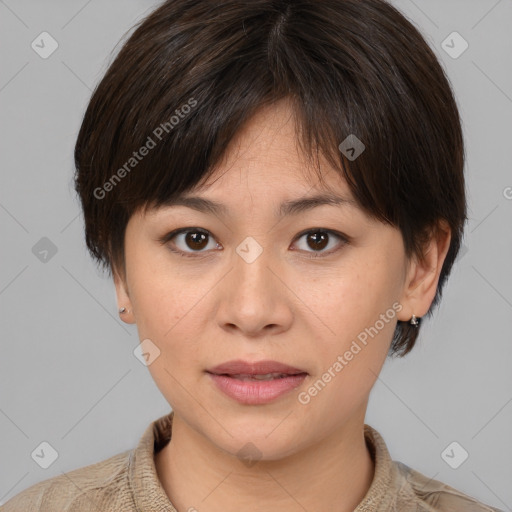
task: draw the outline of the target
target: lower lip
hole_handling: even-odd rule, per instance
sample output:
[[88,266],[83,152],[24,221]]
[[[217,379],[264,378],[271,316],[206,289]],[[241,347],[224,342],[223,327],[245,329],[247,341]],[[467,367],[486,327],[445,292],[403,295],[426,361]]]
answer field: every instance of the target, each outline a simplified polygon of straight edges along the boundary
[[219,375],[208,373],[217,386],[222,391],[228,396],[243,404],[255,405],[267,403],[285,394],[301,385],[307,376],[307,374],[292,375],[287,377],[259,381],[255,380],[241,380],[224,375]]

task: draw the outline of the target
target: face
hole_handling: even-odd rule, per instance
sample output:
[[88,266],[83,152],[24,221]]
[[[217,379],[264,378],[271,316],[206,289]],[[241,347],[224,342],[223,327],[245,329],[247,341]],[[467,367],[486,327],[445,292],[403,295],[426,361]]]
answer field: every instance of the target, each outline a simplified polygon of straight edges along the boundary
[[[221,203],[224,209],[213,213],[178,204],[133,215],[127,225],[125,243],[125,281],[115,278],[119,304],[129,308],[128,322],[136,322],[140,340],[149,339],[161,353],[148,367],[157,385],[175,412],[190,428],[221,449],[234,454],[249,441],[258,447],[263,459],[277,459],[314,445],[345,426],[363,423],[369,393],[386,358],[397,320],[408,320],[413,311],[418,317],[426,311],[435,290],[435,278],[430,287],[416,288],[421,294],[412,310],[409,286],[418,270],[406,260],[400,231],[370,219],[353,201],[353,197],[342,178],[324,162],[321,185],[313,172],[305,173],[305,161],[298,150],[290,106],[283,102],[258,112],[232,142],[224,159],[205,185],[185,194]],[[267,359],[288,365],[307,375],[263,382],[238,382],[239,398],[226,394],[207,370],[234,359],[252,363]],[[345,198],[348,202],[322,205],[278,214],[281,204],[321,194],[330,194]],[[284,392],[266,401],[248,404],[248,386],[272,393],[282,384]],[[189,231],[172,235],[172,231],[185,228]]]

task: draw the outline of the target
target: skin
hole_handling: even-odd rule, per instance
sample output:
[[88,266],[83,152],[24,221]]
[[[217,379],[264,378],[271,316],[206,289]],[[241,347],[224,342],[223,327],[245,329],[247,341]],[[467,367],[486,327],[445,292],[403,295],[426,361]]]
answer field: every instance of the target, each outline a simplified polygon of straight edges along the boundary
[[[147,368],[174,411],[172,440],[154,459],[161,484],[178,511],[220,512],[228,510],[353,511],[370,488],[375,465],[364,442],[363,429],[369,394],[386,359],[397,320],[409,321],[413,313],[419,317],[425,315],[434,297],[441,268],[449,246],[450,232],[446,225],[430,242],[424,261],[406,260],[400,230],[370,219],[361,209],[345,205],[326,205],[279,220],[273,210],[283,202],[327,190],[354,199],[343,179],[323,161],[322,166],[323,183],[313,174],[304,173],[305,160],[297,148],[291,107],[285,100],[260,110],[238,133],[208,183],[193,193],[223,203],[231,213],[223,217],[176,205],[133,215],[127,224],[125,243],[125,268],[114,276],[119,307],[128,308],[122,319],[128,323],[136,323],[140,339],[149,338],[162,352]],[[301,387],[265,405],[243,405],[221,393],[204,370],[231,359],[276,360],[310,373]],[[297,396],[320,378],[349,347],[358,334],[374,324],[396,302],[403,307],[307,405],[300,402]],[[209,240],[202,246],[181,235],[162,245],[157,240],[180,226],[208,230]],[[300,233],[312,227],[338,231],[350,237],[349,244],[331,234],[321,250]],[[264,250],[250,265],[234,251],[250,235]],[[236,454],[248,442],[256,446],[261,455],[257,463],[249,467]],[[171,247],[194,255],[188,259],[170,251]],[[320,253],[324,255],[314,260],[307,256]]]

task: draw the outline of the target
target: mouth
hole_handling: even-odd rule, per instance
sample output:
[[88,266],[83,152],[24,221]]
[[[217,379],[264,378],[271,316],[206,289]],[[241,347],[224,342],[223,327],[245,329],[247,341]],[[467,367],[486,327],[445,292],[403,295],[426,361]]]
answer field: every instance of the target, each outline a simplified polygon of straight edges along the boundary
[[237,360],[219,365],[206,371],[218,388],[224,394],[242,404],[251,405],[263,404],[272,401],[296,388],[301,385],[309,374],[304,370],[274,361],[262,361],[253,363]]
[[206,372],[216,375],[222,375],[235,378],[241,380],[246,380],[250,379],[257,380],[269,380],[279,378],[283,378],[294,375],[308,374],[305,370],[287,365],[276,361],[267,360],[256,362],[249,362],[241,360],[232,360],[213,367]]
[[214,373],[213,375],[218,375],[232,378],[243,381],[268,381],[270,380],[287,378],[291,376],[304,375],[308,375],[304,372],[300,372],[296,373],[292,373],[288,374],[280,373],[254,374],[225,374],[227,373],[218,374]]

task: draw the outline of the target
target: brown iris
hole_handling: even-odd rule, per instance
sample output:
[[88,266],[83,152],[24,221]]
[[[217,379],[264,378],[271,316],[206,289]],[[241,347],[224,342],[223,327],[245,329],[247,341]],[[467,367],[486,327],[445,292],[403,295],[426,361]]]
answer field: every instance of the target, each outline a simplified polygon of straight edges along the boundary
[[185,238],[185,243],[192,249],[198,250],[202,249],[207,245],[208,239],[208,235],[204,233],[200,232],[192,231],[194,232],[187,232]]
[[313,243],[309,247],[319,250],[324,249],[327,244],[329,234],[319,231],[317,232],[311,232],[307,237],[307,242],[309,245],[311,241]]

